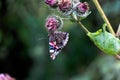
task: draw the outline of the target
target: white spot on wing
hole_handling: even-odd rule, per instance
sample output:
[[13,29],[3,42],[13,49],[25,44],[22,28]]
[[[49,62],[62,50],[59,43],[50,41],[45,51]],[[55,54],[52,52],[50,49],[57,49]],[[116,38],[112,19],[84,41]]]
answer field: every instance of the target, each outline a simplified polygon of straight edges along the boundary
[[53,53],[54,53],[54,50],[51,50],[48,52]]

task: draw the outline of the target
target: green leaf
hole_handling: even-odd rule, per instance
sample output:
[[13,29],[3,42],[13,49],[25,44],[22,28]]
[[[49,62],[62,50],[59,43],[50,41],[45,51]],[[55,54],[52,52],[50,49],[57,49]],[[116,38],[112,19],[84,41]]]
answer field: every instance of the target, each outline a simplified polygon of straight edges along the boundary
[[104,29],[104,30],[101,29],[93,33],[90,32],[87,34],[89,37],[99,49],[101,49],[104,53],[112,55],[116,55],[116,54],[120,53],[120,40],[110,33],[108,32]]

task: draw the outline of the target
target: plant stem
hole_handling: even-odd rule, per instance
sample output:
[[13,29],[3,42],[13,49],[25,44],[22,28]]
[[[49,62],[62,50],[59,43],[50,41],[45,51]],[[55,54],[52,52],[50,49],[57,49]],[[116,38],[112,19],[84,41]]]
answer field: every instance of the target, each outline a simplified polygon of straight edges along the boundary
[[114,35],[115,35],[115,33],[110,23],[105,14],[98,1],[99,0],[92,0],[97,8],[104,21],[107,25],[109,31]]
[[89,33],[88,29],[79,21],[77,21],[78,23],[83,29],[86,33]]
[[72,18],[77,22],[78,22],[78,23],[85,32],[88,33],[90,32],[80,21],[77,17],[76,15],[71,14]]

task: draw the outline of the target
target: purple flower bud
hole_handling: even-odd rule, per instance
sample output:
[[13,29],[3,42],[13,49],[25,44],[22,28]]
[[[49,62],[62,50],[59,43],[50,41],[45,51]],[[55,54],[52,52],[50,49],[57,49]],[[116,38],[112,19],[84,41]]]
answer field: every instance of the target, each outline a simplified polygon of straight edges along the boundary
[[66,14],[70,14],[72,11],[72,1],[70,0],[60,0],[58,3],[58,9],[62,12]]
[[0,74],[0,80],[16,80],[7,74]]
[[63,24],[62,20],[57,16],[53,15],[52,16],[48,16],[48,18],[46,20],[46,24],[45,25],[48,31],[54,31],[61,28],[62,26],[62,22]]
[[89,10],[89,6],[87,2],[82,2],[84,3],[81,2],[79,2],[75,4],[74,7],[74,13],[82,19],[86,18],[91,12]]
[[56,0],[45,0],[45,3],[52,7],[57,7],[57,5],[58,1]]
[[89,9],[88,3],[87,2],[81,3],[81,2],[77,5],[77,9],[81,12],[87,12]]

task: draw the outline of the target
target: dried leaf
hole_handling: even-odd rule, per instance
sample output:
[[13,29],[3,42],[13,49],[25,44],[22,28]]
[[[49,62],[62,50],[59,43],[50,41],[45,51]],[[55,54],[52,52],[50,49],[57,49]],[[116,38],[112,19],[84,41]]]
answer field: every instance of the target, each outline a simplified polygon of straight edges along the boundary
[[120,38],[120,23],[119,25],[116,33],[116,37],[119,38]]

